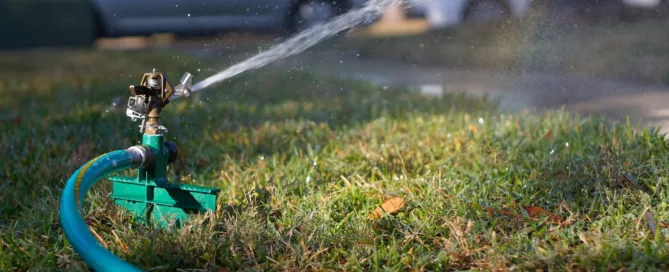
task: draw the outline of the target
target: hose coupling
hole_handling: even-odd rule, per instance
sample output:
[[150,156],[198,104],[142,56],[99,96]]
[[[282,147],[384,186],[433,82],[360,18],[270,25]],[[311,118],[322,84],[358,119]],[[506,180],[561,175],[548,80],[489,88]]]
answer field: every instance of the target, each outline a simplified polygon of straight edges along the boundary
[[142,145],[137,145],[131,147],[127,149],[131,156],[131,163],[132,161],[131,168],[142,168],[152,164],[153,162],[153,154],[150,148]]

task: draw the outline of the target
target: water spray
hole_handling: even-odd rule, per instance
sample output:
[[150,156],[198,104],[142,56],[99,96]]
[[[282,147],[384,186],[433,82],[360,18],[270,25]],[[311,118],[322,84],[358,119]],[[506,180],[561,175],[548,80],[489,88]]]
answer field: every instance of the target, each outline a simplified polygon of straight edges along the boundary
[[[216,83],[235,76],[246,71],[262,67],[274,61],[300,53],[315,45],[324,39],[329,38],[348,29],[367,23],[371,22],[379,16],[394,0],[369,0],[363,7],[343,14],[324,24],[320,24],[301,32],[281,43],[272,47],[268,50],[260,53],[246,60],[236,64],[214,75],[199,82],[193,86],[192,91],[196,92],[208,87]],[[402,3],[407,0],[401,0]]]

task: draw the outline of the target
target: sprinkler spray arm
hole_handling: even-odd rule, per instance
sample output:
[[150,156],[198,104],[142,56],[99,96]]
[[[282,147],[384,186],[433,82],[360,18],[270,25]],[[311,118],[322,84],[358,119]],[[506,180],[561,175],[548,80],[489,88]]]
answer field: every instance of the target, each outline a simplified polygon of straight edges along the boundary
[[154,70],[153,72],[144,74],[139,85],[132,85],[129,87],[131,94],[127,105],[126,114],[134,121],[141,118],[140,132],[151,135],[162,134],[168,130],[161,125],[159,118],[161,110],[169,103],[169,98],[173,96],[182,96],[186,97],[190,96],[192,83],[192,75],[189,73],[185,73],[180,82],[174,89],[166,78],[166,76]]

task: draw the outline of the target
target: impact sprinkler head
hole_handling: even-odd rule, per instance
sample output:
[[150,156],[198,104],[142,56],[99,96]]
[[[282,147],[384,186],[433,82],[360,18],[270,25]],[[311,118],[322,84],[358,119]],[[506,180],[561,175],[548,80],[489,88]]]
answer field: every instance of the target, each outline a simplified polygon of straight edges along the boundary
[[192,75],[189,73],[184,74],[177,88],[173,88],[165,75],[155,71],[144,74],[139,85],[132,85],[129,87],[131,94],[127,104],[126,115],[130,117],[133,121],[142,120],[140,127],[140,132],[148,134],[161,134],[168,130],[161,125],[159,120],[160,112],[169,102],[169,98],[173,96],[189,96],[191,92],[190,90],[192,83]]

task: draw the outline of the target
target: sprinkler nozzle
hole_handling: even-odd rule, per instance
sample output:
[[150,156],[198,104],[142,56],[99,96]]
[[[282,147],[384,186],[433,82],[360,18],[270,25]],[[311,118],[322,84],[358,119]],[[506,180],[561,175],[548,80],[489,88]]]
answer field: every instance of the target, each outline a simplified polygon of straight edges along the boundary
[[192,91],[191,92],[192,84],[192,80],[193,76],[190,73],[186,72],[182,77],[179,84],[175,87],[175,95],[183,96],[184,97],[188,97],[191,95]]

